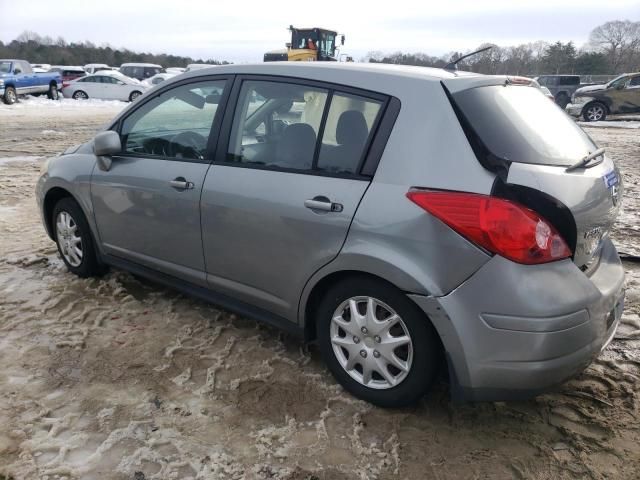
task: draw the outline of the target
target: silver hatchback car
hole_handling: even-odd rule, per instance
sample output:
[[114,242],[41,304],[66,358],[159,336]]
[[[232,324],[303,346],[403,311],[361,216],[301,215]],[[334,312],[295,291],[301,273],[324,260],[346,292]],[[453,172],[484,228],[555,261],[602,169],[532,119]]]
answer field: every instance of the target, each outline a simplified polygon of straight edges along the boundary
[[446,368],[455,400],[490,400],[528,397],[558,384],[585,368],[613,337],[622,312],[624,272],[608,233],[620,208],[622,185],[616,165],[567,115],[523,79],[422,68],[356,64],[274,63],[215,67],[187,73],[151,89],[121,113],[95,139],[48,160],[36,189],[44,224],[69,270],[82,277],[101,274],[109,266],[131,271],[315,341],[333,375],[349,392],[378,406],[395,407],[413,403],[428,391],[439,368]]

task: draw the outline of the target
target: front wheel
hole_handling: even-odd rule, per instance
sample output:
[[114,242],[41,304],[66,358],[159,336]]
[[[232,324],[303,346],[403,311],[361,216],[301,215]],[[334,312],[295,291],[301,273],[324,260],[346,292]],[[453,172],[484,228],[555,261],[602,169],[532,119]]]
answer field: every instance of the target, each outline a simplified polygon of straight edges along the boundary
[[6,87],[3,100],[5,104],[10,105],[11,105],[17,102],[17,96],[16,91],[14,87],[8,86],[10,87]]
[[601,121],[605,120],[606,116],[606,107],[602,104],[598,102],[593,102],[585,107],[583,113],[583,117],[586,122]]
[[52,222],[55,235],[55,240],[60,254],[69,271],[83,278],[104,274],[105,270],[98,261],[98,257],[88,223],[80,207],[74,199],[66,197],[61,200],[54,206]]
[[333,286],[327,293],[318,308],[316,324],[319,346],[328,368],[343,387],[355,396],[379,406],[394,408],[416,403],[430,388],[436,375],[438,356],[438,344],[435,331],[427,318],[411,300],[393,286],[369,277],[362,276],[349,278]]
[[129,101],[132,102],[138,98],[141,94],[142,93],[138,91],[134,91],[130,94]]

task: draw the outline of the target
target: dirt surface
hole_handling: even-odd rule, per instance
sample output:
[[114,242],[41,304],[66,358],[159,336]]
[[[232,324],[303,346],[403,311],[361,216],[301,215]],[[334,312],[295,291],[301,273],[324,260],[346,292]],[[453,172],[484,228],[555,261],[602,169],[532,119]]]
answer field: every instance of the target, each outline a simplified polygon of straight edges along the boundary
[[[0,392],[0,479],[285,479],[289,480],[517,478],[526,479],[637,479],[640,474],[640,264],[627,260],[627,307],[613,344],[582,374],[556,391],[526,402],[452,405],[443,381],[416,407],[392,411],[379,409],[351,397],[338,386],[323,365],[315,348],[304,349],[299,341],[280,332],[115,270],[100,279],[81,280],[68,273],[41,224],[33,193],[42,158],[84,140],[124,106],[120,104],[79,107],[68,103],[51,108],[25,102],[16,109],[0,106]],[[589,128],[589,133],[617,159],[625,180],[625,210],[613,235],[622,252],[639,255],[640,148],[637,129]]]

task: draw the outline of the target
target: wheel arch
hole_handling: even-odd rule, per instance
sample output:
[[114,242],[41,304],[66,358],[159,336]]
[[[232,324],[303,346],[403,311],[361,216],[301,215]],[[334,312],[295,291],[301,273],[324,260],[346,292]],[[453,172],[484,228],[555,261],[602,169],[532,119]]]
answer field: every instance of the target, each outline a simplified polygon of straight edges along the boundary
[[43,211],[44,221],[48,236],[55,241],[55,237],[53,231],[53,210],[55,206],[61,199],[69,197],[76,201],[80,206],[80,202],[66,189],[58,186],[54,186],[47,191],[44,197],[43,204]]

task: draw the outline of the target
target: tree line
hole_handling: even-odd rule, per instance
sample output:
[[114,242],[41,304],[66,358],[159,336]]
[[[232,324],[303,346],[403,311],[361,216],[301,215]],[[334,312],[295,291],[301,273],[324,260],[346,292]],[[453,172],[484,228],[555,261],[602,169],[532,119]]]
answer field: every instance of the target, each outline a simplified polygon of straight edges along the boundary
[[112,66],[119,66],[124,63],[139,62],[159,64],[165,67],[185,67],[189,64],[196,63],[221,64],[228,64],[229,62],[212,59],[195,59],[190,57],[165,54],[140,53],[125,49],[117,49],[107,44],[98,46],[89,41],[68,43],[63,37],[54,38],[47,36],[41,36],[34,32],[25,31],[12,41],[6,44],[0,41],[0,58],[10,58],[25,59],[32,63],[42,63],[54,65],[77,65],[81,66],[90,63],[102,63]]
[[[615,20],[607,22],[593,29],[590,33],[588,43],[578,49],[572,41],[551,43],[540,41],[514,46],[503,47],[489,43],[481,44],[478,49],[488,46],[492,48],[460,62],[459,68],[485,74],[508,74],[532,76],[546,74],[609,75],[640,71],[640,22]],[[465,52],[452,52],[441,57],[433,56],[423,53],[408,53],[398,52],[386,55],[381,52],[370,52],[364,59],[369,62],[438,67],[444,67],[449,61],[457,59],[472,50]]]

